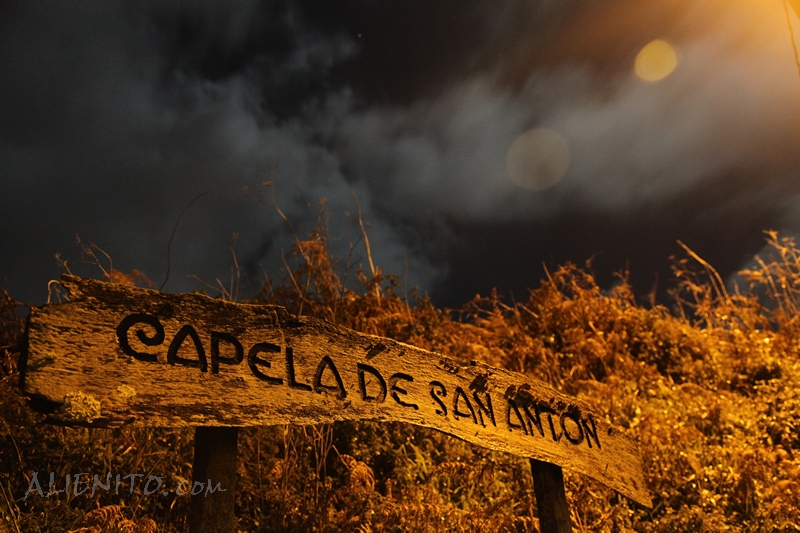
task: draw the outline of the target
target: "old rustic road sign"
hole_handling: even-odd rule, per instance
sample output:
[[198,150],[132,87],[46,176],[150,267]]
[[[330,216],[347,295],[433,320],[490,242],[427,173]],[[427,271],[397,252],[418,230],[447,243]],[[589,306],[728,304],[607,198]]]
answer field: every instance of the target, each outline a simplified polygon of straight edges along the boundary
[[23,387],[32,398],[63,407],[52,416],[61,423],[108,427],[129,424],[140,426],[238,426],[327,423],[342,420],[400,421],[434,428],[480,446],[550,463],[590,476],[642,505],[651,506],[635,442],[622,431],[593,414],[584,403],[523,375],[477,363],[464,367],[450,358],[385,338],[364,334],[308,317],[297,317],[278,306],[234,304],[197,294],[170,294],[63,275],[61,283],[70,293],[70,302],[34,308],[29,316],[27,361],[23,363]]

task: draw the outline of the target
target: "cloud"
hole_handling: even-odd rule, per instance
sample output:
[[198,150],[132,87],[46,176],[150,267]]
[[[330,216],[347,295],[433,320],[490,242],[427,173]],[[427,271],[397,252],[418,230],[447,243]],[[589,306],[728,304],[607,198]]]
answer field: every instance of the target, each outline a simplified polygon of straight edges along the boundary
[[[341,112],[333,135],[342,146],[341,154],[346,167],[359,176],[381,175],[386,180],[370,182],[380,197],[391,198],[395,209],[410,217],[423,206],[427,211],[467,220],[530,219],[554,214],[561,207],[579,205],[616,211],[656,201],[667,201],[707,180],[729,173],[742,171],[758,173],[773,202],[785,194],[783,177],[799,161],[792,147],[798,138],[799,85],[782,12],[773,11],[753,17],[750,8],[734,6],[735,15],[713,22],[720,12],[709,9],[692,11],[688,16],[703,16],[708,25],[705,31],[679,43],[682,63],[672,76],[656,84],[641,82],[630,69],[624,70],[608,85],[599,85],[589,66],[567,64],[548,73],[533,71],[519,91],[501,85],[502,72],[485,72],[463,81],[433,98],[422,100],[409,107],[387,106]],[[516,137],[533,126],[546,126],[566,137],[573,158],[566,178],[545,194],[528,193],[517,188],[505,179],[505,153]]]
[[5,26],[15,30],[5,34],[4,46],[12,42],[14,52],[0,58],[11,83],[2,85],[2,106],[10,115],[0,134],[0,156],[5,175],[2,207],[15,219],[0,230],[5,251],[1,269],[15,295],[42,301],[47,280],[57,275],[53,253],[75,258],[74,234],[94,242],[114,258],[117,269],[140,268],[158,281],[166,270],[166,245],[179,212],[198,194],[208,192],[187,211],[175,236],[171,290],[198,288],[184,278],[190,273],[209,280],[226,275],[231,262],[228,250],[234,233],[240,233],[237,252],[254,275],[261,261],[274,277],[282,264],[281,253],[293,244],[285,225],[273,209],[245,197],[241,187],[272,180],[277,201],[302,236],[316,223],[317,207],[308,204],[327,198],[336,252],[346,258],[351,242],[358,241],[357,220],[344,214],[356,211],[355,191],[376,243],[376,261],[394,272],[402,272],[406,263],[414,269],[408,283],[429,285],[439,271],[427,258],[407,248],[405,235],[372,210],[370,193],[362,183],[345,180],[335,155],[315,140],[316,132],[301,118],[285,119],[261,105],[265,97],[295,85],[294,78],[311,78],[353,53],[353,46],[341,37],[326,39],[301,25],[290,11],[280,14],[295,34],[288,52],[270,57],[253,51],[250,63],[215,80],[192,68],[192,62],[171,57],[160,29],[152,23],[180,15],[197,27],[200,53],[219,41],[230,51],[237,51],[253,36],[244,23],[255,7],[246,3],[243,12],[208,13],[219,8],[208,5],[202,9],[160,5],[153,13],[128,13],[120,5],[86,4],[79,15],[65,7],[60,13],[23,5]]
[[[792,176],[798,162],[798,81],[780,5],[710,2],[674,15],[675,35],[659,35],[678,45],[681,61],[673,74],[657,84],[644,84],[631,73],[636,46],[626,55],[613,48],[608,32],[591,31],[593,18],[583,18],[583,41],[553,65],[514,48],[543,42],[525,40],[515,13],[525,13],[545,35],[576,35],[567,25],[545,23],[567,16],[546,2],[527,10],[509,2],[487,26],[508,25],[517,41],[490,38],[477,32],[503,60],[491,63],[487,55],[465,50],[472,66],[411,98],[376,98],[364,85],[340,76],[356,68],[370,43],[343,29],[315,27],[299,3],[156,3],[133,6],[97,2],[41,8],[32,4],[14,5],[0,22],[0,70],[8,74],[0,88],[0,167],[5,185],[0,205],[13,221],[0,227],[0,241],[8,252],[0,261],[0,270],[13,292],[29,300],[42,300],[46,280],[57,275],[52,253],[70,254],[75,232],[105,248],[123,269],[138,267],[160,281],[166,270],[166,244],[179,213],[195,196],[208,191],[184,215],[174,243],[171,291],[195,288],[184,277],[191,273],[210,280],[228,273],[232,234],[239,233],[237,253],[255,276],[261,262],[272,275],[282,266],[281,251],[291,246],[291,236],[277,213],[242,194],[241,188],[272,180],[277,202],[301,234],[316,223],[316,200],[327,198],[336,252],[344,257],[358,237],[353,191],[360,200],[378,264],[390,272],[409,271],[409,284],[429,289],[446,276],[452,224],[532,223],[579,209],[618,213],[654,204],[666,205],[711,182],[743,188],[743,207],[732,206],[724,216],[742,216],[755,197],[781,209],[799,193]],[[519,188],[506,178],[506,152],[518,136],[535,127],[549,127],[566,139],[571,159],[565,178],[541,193]],[[616,59],[611,67],[583,57],[581,50],[594,49],[594,38]],[[611,19],[616,29],[639,24],[647,11],[640,6],[632,17]],[[384,67],[380,75],[403,76]]]

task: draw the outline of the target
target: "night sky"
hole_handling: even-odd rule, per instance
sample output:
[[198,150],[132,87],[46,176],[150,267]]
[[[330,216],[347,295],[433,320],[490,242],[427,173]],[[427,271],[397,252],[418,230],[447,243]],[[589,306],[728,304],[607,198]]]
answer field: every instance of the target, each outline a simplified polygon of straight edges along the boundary
[[[368,268],[356,216],[360,204],[376,265],[430,294],[438,305],[454,307],[497,286],[501,294],[520,299],[541,281],[546,267],[592,258],[600,284],[610,287],[613,272],[629,267],[637,294],[643,299],[657,281],[659,290],[669,287],[671,255],[681,255],[680,239],[728,278],[764,247],[763,230],[774,229],[789,237],[800,232],[800,82],[787,17],[800,38],[800,20],[778,0],[509,0],[146,2],[29,2],[6,0],[0,8],[0,283],[24,303],[42,304],[47,297],[47,282],[61,275],[56,253],[77,273],[98,276],[98,269],[82,264],[76,235],[106,251],[121,272],[139,268],[160,286],[168,272],[167,249],[176,221],[167,292],[202,289],[193,275],[212,285],[230,280],[233,246],[239,264],[251,279],[277,278],[294,237],[272,204],[272,197],[301,237],[317,224],[321,198],[326,200],[332,251],[344,262]],[[642,49],[656,39],[668,50],[647,62]],[[664,72],[639,71],[640,61]]]

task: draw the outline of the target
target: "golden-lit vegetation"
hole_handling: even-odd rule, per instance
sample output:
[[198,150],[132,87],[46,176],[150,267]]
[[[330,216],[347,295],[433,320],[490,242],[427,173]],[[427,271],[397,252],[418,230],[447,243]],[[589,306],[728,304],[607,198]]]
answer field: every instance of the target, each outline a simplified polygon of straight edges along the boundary
[[[628,431],[640,444],[654,509],[644,509],[586,477],[565,472],[575,531],[663,532],[730,531],[800,531],[800,367],[800,252],[792,241],[768,233],[769,253],[741,275],[747,287],[730,291],[712,268],[687,248],[687,257],[675,261],[675,283],[671,305],[639,305],[623,273],[613,288],[601,290],[588,269],[566,264],[542,281],[525,302],[507,304],[497,295],[476,298],[457,311],[438,309],[425,297],[401,295],[396,280],[375,269],[358,272],[359,290],[346,287],[326,249],[326,233],[322,227],[295,245],[284,280],[265,286],[257,301],[284,305],[290,310],[447,354],[462,361],[478,360],[527,374],[591,403],[596,413]],[[278,426],[243,429],[240,438],[236,513],[241,531],[474,532],[529,532],[538,530],[528,460],[477,448],[435,431],[405,424],[341,423],[307,427]],[[19,392],[17,366],[23,325],[11,296],[0,292],[0,517],[11,532],[109,531],[185,531],[189,497],[146,495],[141,490],[99,491],[92,497],[59,494],[44,499],[35,494],[23,499],[35,471],[44,486],[51,471],[62,490],[67,473],[163,475],[167,488],[191,478],[192,430],[67,428],[46,426]]]

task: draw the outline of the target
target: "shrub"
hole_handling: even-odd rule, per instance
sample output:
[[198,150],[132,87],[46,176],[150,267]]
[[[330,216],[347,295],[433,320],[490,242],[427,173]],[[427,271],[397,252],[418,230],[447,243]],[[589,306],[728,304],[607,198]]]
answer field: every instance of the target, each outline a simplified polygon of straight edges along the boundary
[[[588,266],[564,265],[551,274],[521,302],[509,304],[495,293],[476,297],[458,310],[439,309],[426,297],[399,295],[397,280],[373,267],[356,272],[357,286],[347,287],[327,249],[327,233],[320,227],[295,245],[283,278],[265,286],[255,301],[283,305],[294,313],[310,315],[361,331],[385,336],[444,353],[465,363],[477,360],[516,371],[548,383],[589,403],[598,415],[623,428],[640,443],[648,485],[654,496],[654,509],[643,509],[590,479],[566,472],[566,483],[575,530],[611,532],[742,531],[798,531],[800,522],[800,439],[797,428],[800,406],[799,332],[800,254],[792,241],[768,233],[769,256],[741,274],[749,287],[729,290],[713,268],[687,248],[687,257],[675,261],[674,307],[638,304],[624,272],[610,290],[599,288]],[[477,447],[435,431],[406,424],[347,423],[304,427],[276,426],[243,429],[240,438],[237,505],[241,531],[369,531],[538,532],[528,461]],[[22,326],[12,297],[0,292],[0,418],[0,509],[9,526],[21,531],[79,531],[101,514],[116,517],[104,529],[158,525],[159,531],[186,531],[187,497],[144,497],[140,489],[82,497],[24,498],[34,472],[54,472],[57,477],[79,472],[153,472],[167,477],[171,485],[191,477],[192,437],[191,430],[51,428],[45,425],[20,394],[15,380]],[[135,276],[117,276],[115,280],[132,281]]]

